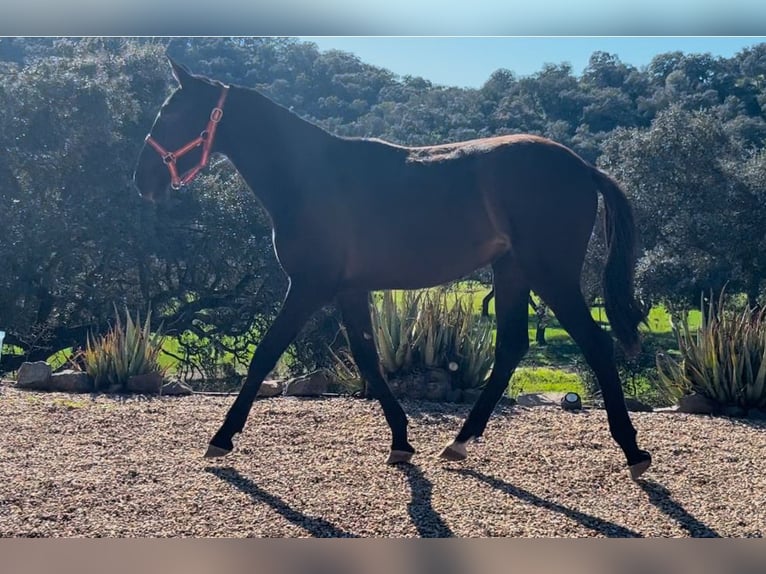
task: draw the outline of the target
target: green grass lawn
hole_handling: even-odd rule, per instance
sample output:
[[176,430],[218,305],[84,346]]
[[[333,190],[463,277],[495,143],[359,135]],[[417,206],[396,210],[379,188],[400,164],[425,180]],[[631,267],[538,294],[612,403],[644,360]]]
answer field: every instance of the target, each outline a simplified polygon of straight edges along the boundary
[[523,393],[552,392],[575,392],[583,396],[587,393],[582,380],[578,374],[558,369],[543,367],[519,367],[515,372],[510,382],[508,394],[513,397]]

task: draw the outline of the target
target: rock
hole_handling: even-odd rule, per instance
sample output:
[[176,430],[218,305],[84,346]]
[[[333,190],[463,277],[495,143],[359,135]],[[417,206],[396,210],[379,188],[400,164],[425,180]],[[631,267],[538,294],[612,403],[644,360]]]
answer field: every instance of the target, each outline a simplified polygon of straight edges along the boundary
[[88,374],[84,372],[68,369],[52,374],[49,381],[49,390],[58,392],[79,393],[90,393],[95,391],[94,384],[92,380]]
[[404,384],[401,379],[389,379],[388,383],[393,395],[398,399],[403,397],[405,393],[406,389]]
[[635,412],[653,412],[653,407],[644,403],[639,400],[632,397],[626,397],[625,401],[628,411]]
[[506,394],[503,394],[498,402],[498,406],[512,406],[516,405],[517,401],[512,397]]
[[742,407],[734,405],[730,405],[723,408],[722,414],[728,417],[738,418],[742,418],[747,417],[748,411]]
[[753,409],[749,409],[748,414],[748,418],[755,420],[766,420],[766,409],[755,408]]
[[528,393],[524,394],[520,394],[516,399],[516,404],[525,407],[552,406],[560,406],[565,393]]
[[437,370],[430,370],[424,375],[423,394],[423,398],[427,400],[440,402],[445,401],[448,394],[451,390],[451,378],[448,372]]
[[479,397],[481,393],[481,389],[464,389],[462,392],[462,402],[470,404],[474,404]]
[[452,403],[459,403],[462,399],[462,389],[451,389],[446,396],[446,401]]
[[425,396],[425,382],[422,373],[407,379],[403,383],[403,396],[413,400],[422,400]]
[[675,414],[680,412],[677,405],[673,406],[667,407],[659,407],[654,409],[652,412],[664,414],[662,413],[669,414]]
[[319,396],[327,392],[330,382],[328,375],[321,371],[317,371],[308,375],[291,379],[285,384],[284,395],[289,396]]
[[163,381],[162,374],[157,372],[153,372],[134,376],[129,378],[125,387],[125,392],[140,394],[159,394]]
[[256,397],[263,397],[265,398],[277,396],[282,394],[285,386],[283,381],[275,380],[267,380],[262,382]]
[[188,385],[180,381],[176,380],[163,385],[160,390],[160,394],[164,396],[184,396],[192,394],[193,392],[192,388]]
[[50,365],[43,361],[37,362],[26,362],[21,365],[18,372],[16,387],[31,390],[47,390],[52,373]]
[[681,397],[678,403],[678,412],[690,414],[715,414],[720,410],[716,402],[698,393],[692,393],[692,394]]

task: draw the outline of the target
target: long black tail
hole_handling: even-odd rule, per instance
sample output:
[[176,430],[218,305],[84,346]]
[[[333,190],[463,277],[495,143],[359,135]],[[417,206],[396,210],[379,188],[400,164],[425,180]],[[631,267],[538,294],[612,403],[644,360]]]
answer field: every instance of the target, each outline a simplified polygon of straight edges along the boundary
[[631,206],[625,194],[614,179],[605,173],[594,168],[593,177],[604,199],[606,236],[608,253],[604,271],[603,283],[605,309],[615,336],[622,344],[626,352],[631,355],[637,353],[640,349],[638,326],[645,318],[645,311],[634,295],[634,277],[636,254],[636,246],[635,225]]

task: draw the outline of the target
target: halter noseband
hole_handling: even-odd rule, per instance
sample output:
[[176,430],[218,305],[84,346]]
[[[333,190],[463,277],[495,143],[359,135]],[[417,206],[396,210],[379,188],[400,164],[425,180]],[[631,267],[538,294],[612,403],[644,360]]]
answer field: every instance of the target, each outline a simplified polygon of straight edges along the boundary
[[[159,153],[168,169],[171,177],[171,186],[175,191],[192,181],[196,176],[207,164],[218,124],[223,116],[223,105],[228,94],[229,86],[224,85],[220,96],[216,105],[211,112],[210,118],[204,131],[196,138],[173,152],[169,152],[154,139],[149,133],[144,140]],[[202,153],[199,163],[179,177],[176,163],[179,158],[202,144]]]

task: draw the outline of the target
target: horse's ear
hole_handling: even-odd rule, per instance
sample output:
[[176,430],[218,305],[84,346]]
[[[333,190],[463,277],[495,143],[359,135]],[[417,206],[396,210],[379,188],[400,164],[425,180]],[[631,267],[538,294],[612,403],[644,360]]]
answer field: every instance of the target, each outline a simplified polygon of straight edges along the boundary
[[168,56],[167,57],[169,62],[172,70],[173,76],[182,88],[192,77],[192,75],[188,69]]

